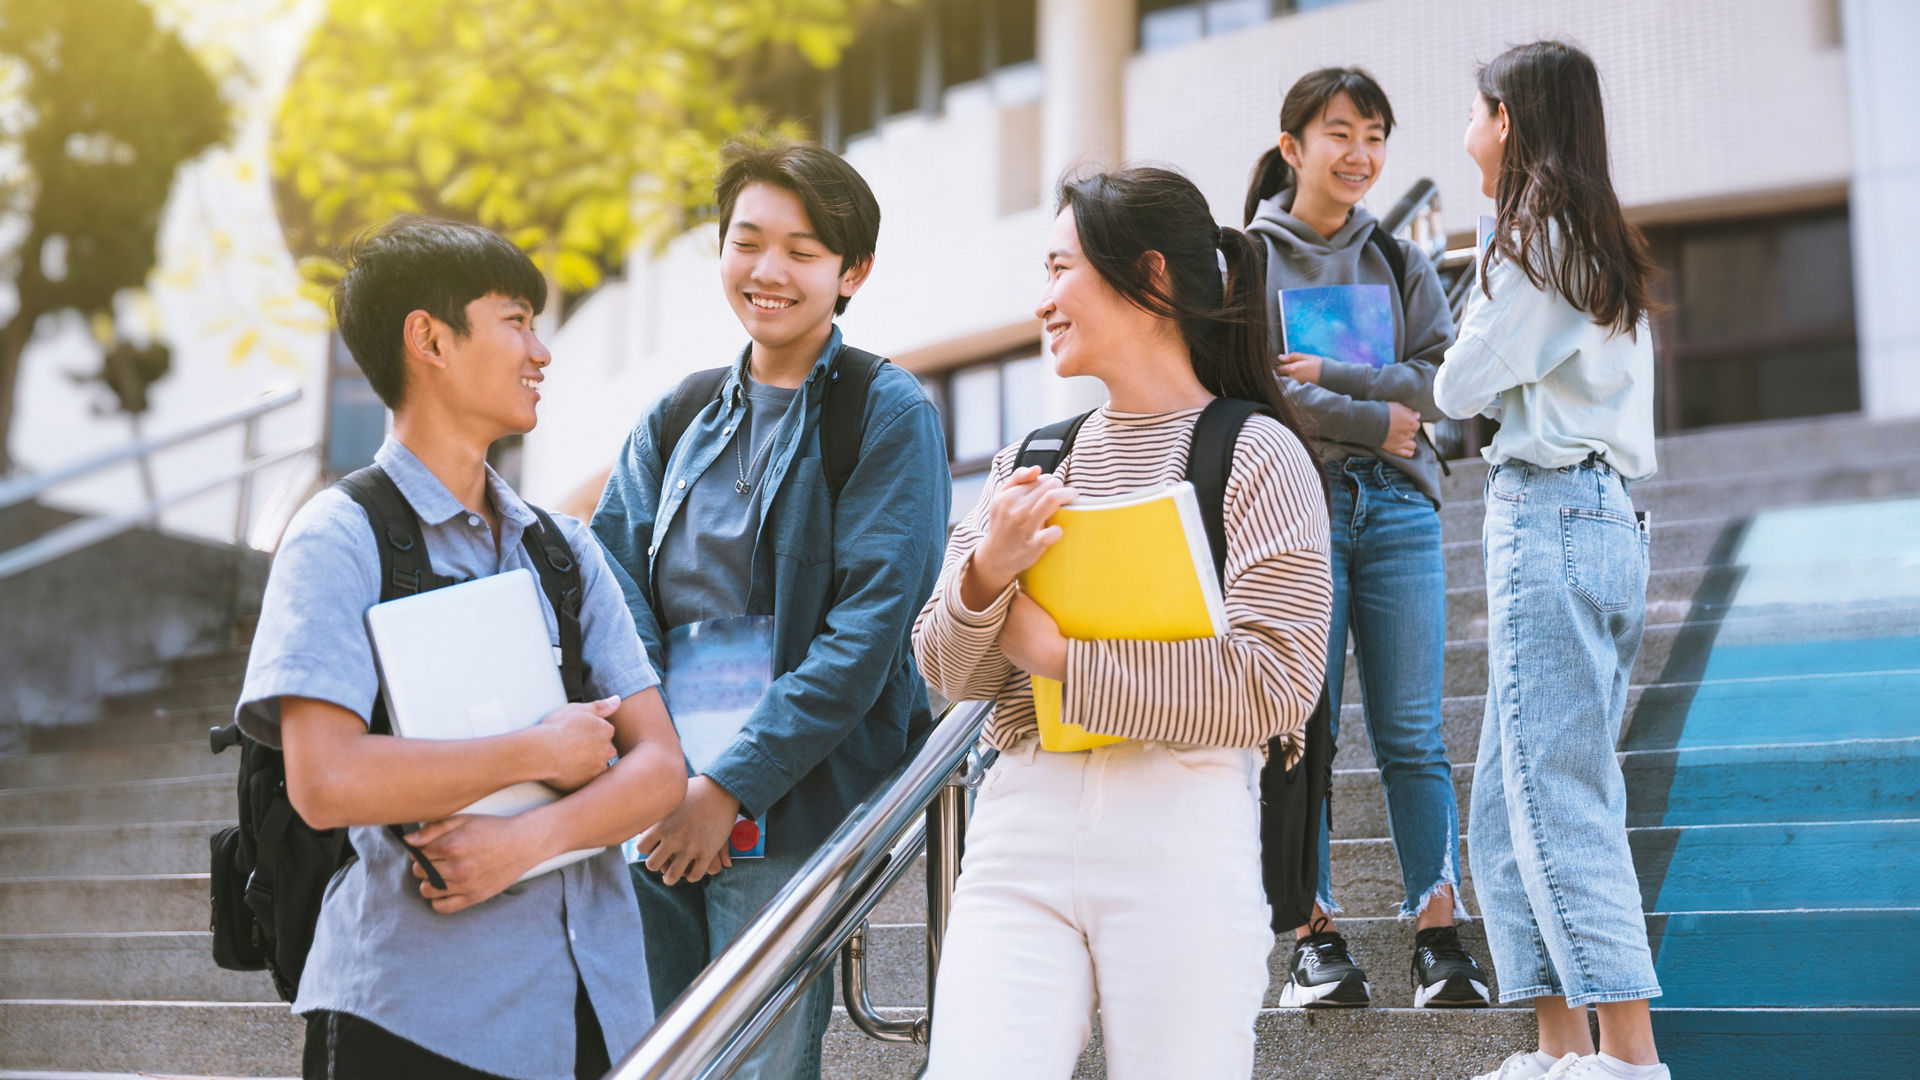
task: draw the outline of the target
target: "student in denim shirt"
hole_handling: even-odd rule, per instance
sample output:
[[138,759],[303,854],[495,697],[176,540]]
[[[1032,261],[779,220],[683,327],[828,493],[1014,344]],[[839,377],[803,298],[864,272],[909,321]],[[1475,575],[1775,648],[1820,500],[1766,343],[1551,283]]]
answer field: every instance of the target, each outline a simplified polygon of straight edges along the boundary
[[[363,616],[381,596],[379,544],[360,505],[338,487],[318,493],[293,519],[273,561],[236,718],[248,735],[284,750],[288,795],[296,811],[315,829],[348,827],[355,855],[328,886],[293,1011],[308,1018],[304,1076],[555,1080],[600,1076],[645,1033],[653,1017],[629,878],[616,849],[516,884],[519,875],[559,852],[619,843],[677,806],[685,792],[677,741],[609,565],[579,521],[554,517],[580,567],[582,650],[592,702],[563,706],[532,727],[492,738],[442,741],[371,735],[367,727],[380,686]],[[362,242],[334,298],[342,334],[373,388],[395,412],[393,433],[374,458],[418,517],[432,570],[457,580],[532,568],[521,539],[540,520],[483,459],[492,441],[531,429],[550,356],[531,328],[545,298],[545,281],[522,252],[485,228],[402,218]],[[542,781],[569,795],[513,818],[456,813],[484,795],[522,781]],[[437,867],[448,888],[432,888],[385,825],[427,821],[407,839]],[[558,622],[541,593],[550,641],[558,643]]]
[[[834,321],[872,268],[880,211],[864,180],[839,157],[811,143],[760,146],[733,145],[719,184],[722,286],[752,341],[674,447],[661,447],[665,400],[648,410],[628,440],[592,521],[593,530],[628,576],[631,613],[655,665],[665,672],[667,632],[691,623],[745,616],[771,616],[771,684],[740,732],[689,785],[687,803],[637,841],[646,863],[631,867],[643,914],[654,998],[663,1010],[922,738],[931,723],[927,694],[911,653],[912,622],[939,569],[951,496],[940,418],[910,373],[882,366],[868,390],[858,459],[837,499],[830,494],[820,459],[822,404],[842,337]],[[822,978],[762,1043],[737,1076],[813,1078],[820,1074],[820,1040],[831,1012],[831,982]],[[738,813],[764,826],[765,858],[729,860],[726,845]],[[696,703],[668,700],[678,720]]]
[[[1458,337],[1436,379],[1434,399],[1449,416],[1496,415],[1502,426],[1488,449],[1485,526],[1489,688],[1471,801],[1470,862],[1503,1003],[1531,998],[1538,1023],[1539,1049],[1515,1053],[1482,1080],[1668,1080],[1653,1038],[1648,1000],[1659,994],[1627,831],[1625,782],[1615,751],[1644,624],[1650,549],[1624,483],[1654,473],[1650,260],[1643,238],[1622,216],[1611,186],[1600,83],[1591,58],[1572,46],[1550,41],[1513,47],[1480,70],[1465,142],[1496,202],[1497,218]],[[1587,1005],[1598,1012],[1598,1053],[1589,1032]]]

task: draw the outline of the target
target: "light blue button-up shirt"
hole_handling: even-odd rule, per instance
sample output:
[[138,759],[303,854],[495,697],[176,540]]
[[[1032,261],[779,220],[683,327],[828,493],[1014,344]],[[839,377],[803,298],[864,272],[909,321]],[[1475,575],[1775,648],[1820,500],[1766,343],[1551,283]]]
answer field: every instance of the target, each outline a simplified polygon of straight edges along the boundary
[[[629,875],[617,849],[529,880],[465,911],[438,915],[420,895],[407,853],[384,827],[353,827],[349,835],[357,857],[331,881],[293,1011],[337,1010],[366,1020],[428,1050],[481,1071],[528,1080],[572,1080],[575,1045],[574,1008],[577,986],[583,984],[604,1032],[609,1058],[619,1060],[653,1024],[640,918]],[[273,562],[237,713],[244,731],[278,746],[281,696],[321,699],[368,718],[380,686],[363,614],[380,596],[378,548],[364,510],[344,492],[332,487],[315,496],[292,521]],[[526,529],[540,527],[533,511],[489,468],[489,495],[502,523],[497,547],[487,520],[468,511],[408,449],[390,437],[374,457],[419,516],[433,572],[460,580],[534,567],[520,543]],[[618,583],[595,539],[581,522],[553,515],[580,567],[582,641],[589,697],[630,696],[657,685]],[[551,641],[558,645],[558,621],[541,593]]]

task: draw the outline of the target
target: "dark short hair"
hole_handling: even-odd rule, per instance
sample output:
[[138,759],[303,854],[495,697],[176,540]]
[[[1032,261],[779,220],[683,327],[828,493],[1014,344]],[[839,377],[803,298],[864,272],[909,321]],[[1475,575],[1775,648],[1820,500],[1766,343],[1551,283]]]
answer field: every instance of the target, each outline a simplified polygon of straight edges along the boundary
[[[722,149],[723,170],[715,186],[720,238],[724,242],[739,194],[753,183],[771,184],[793,192],[802,203],[815,234],[829,251],[842,257],[842,272],[871,260],[875,252],[881,216],[878,203],[863,177],[840,156],[817,144],[779,139],[766,140],[734,139]],[[835,314],[844,313],[850,298],[841,296],[836,303]]]
[[404,393],[403,335],[405,320],[414,311],[422,309],[463,337],[470,331],[465,308],[474,300],[493,293],[530,303],[536,314],[544,308],[547,291],[545,279],[523,251],[501,236],[481,226],[406,214],[356,238],[348,252],[346,273],[333,292],[334,317],[347,347],[377,396],[390,408],[398,408]]

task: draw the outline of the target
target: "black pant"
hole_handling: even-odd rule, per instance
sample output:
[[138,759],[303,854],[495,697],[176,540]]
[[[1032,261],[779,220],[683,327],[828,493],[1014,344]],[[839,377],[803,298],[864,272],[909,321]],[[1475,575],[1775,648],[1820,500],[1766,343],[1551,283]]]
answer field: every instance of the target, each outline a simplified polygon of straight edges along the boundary
[[[346,1013],[319,1011],[308,1014],[302,1071],[303,1080],[502,1080],[498,1076],[454,1062],[408,1041],[368,1021]],[[582,984],[576,991],[576,1080],[599,1080],[612,1069],[601,1028]]]

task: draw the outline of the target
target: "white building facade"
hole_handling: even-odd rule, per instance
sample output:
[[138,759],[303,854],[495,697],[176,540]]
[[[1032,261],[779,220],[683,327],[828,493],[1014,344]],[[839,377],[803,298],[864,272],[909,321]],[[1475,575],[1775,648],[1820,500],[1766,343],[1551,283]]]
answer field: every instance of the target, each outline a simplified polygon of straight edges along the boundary
[[[990,454],[1040,423],[1099,402],[1098,390],[1053,378],[1034,314],[1055,180],[1069,166],[1130,161],[1174,164],[1198,183],[1222,224],[1236,225],[1251,165],[1276,138],[1280,100],[1293,79],[1321,65],[1361,65],[1382,81],[1397,114],[1386,167],[1369,200],[1378,214],[1422,176],[1435,180],[1456,245],[1491,206],[1461,145],[1477,66],[1510,45],[1545,36],[1572,40],[1594,55],[1605,86],[1616,189],[1667,269],[1671,311],[1660,326],[1663,429],[1858,409],[1876,417],[1920,414],[1920,268],[1899,255],[1920,224],[1920,6],[1895,0],[1556,0],[1515,4],[1501,0],[1216,0],[1194,3],[1118,0],[933,0],[868,26],[838,72],[776,85],[766,98],[840,148],[871,183],[884,211],[876,270],[842,321],[850,339],[920,374],[947,418],[958,509],[970,503]],[[716,235],[703,227],[590,298],[559,333],[540,427],[525,443],[522,482],[530,497],[577,509],[590,508],[603,473],[639,413],[686,372],[727,362],[745,341],[718,288]],[[979,56],[948,39],[985,34]]]
[[[850,340],[919,374],[947,420],[958,510],[972,503],[990,454],[1038,424],[1099,403],[1099,388],[1052,377],[1034,314],[1055,181],[1068,166],[1139,161],[1172,164],[1197,181],[1222,224],[1235,225],[1252,163],[1276,138],[1280,100],[1293,79],[1319,66],[1362,65],[1382,82],[1397,114],[1386,167],[1369,202],[1380,213],[1421,177],[1434,180],[1456,246],[1491,207],[1461,146],[1477,66],[1510,45],[1542,37],[1570,39],[1593,54],[1604,80],[1616,189],[1665,268],[1671,310],[1656,327],[1663,430],[1827,412],[1920,415],[1920,270],[1906,254],[1920,223],[1920,2],[1888,0],[925,0],[878,4],[838,69],[770,71],[754,95],[843,152],[870,182],[884,211],[876,270],[842,321]],[[590,511],[608,466],[640,413],[687,372],[728,362],[746,340],[719,290],[716,235],[709,225],[674,240],[661,255],[635,252],[625,274],[584,299],[555,333],[539,428],[508,458],[530,499],[574,512]],[[147,431],[178,429],[277,381],[302,385],[308,397],[269,428],[268,449],[369,429],[367,396],[329,374],[326,336],[289,320],[271,349],[239,350],[220,312],[263,306],[215,273],[203,296],[160,298],[175,345],[175,371],[155,387]],[[27,354],[14,451],[27,469],[42,470],[128,438],[125,418],[92,415],[65,375],[89,362],[80,334],[47,337]],[[271,233],[265,177],[239,161],[223,189],[199,166],[178,187],[162,247],[207,246],[217,221],[237,212],[253,223],[228,232]],[[162,491],[237,464],[237,432],[156,461]],[[269,474],[254,540],[265,545],[313,474],[310,465]],[[177,530],[230,535],[235,508],[229,491],[178,508],[162,520]],[[76,509],[122,509],[140,495],[126,471],[59,492]],[[298,55],[299,30],[281,27],[259,44],[275,90]],[[239,159],[264,161],[265,106],[245,126]],[[278,289],[291,289],[292,266],[258,254]]]

